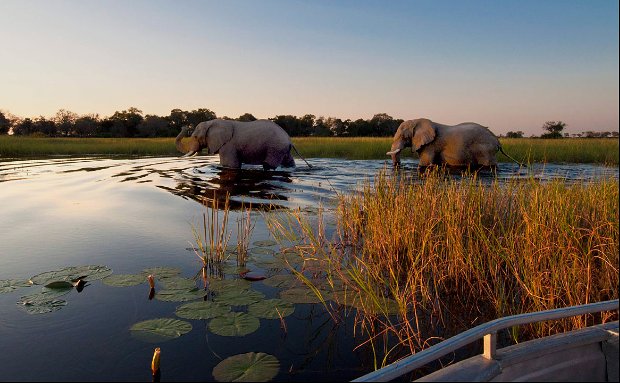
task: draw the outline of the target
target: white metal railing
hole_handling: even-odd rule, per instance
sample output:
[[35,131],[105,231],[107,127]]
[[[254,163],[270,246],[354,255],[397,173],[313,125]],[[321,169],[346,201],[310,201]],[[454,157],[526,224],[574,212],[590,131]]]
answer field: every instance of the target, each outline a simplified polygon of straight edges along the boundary
[[494,359],[496,351],[496,335],[498,331],[509,327],[547,320],[561,319],[573,316],[605,311],[619,310],[619,299],[614,300],[530,313],[522,314],[500,318],[480,325],[459,334],[429,348],[395,362],[382,368],[357,378],[352,382],[389,381],[395,379],[443,356],[479,339],[484,337],[484,351],[483,356],[488,359]]

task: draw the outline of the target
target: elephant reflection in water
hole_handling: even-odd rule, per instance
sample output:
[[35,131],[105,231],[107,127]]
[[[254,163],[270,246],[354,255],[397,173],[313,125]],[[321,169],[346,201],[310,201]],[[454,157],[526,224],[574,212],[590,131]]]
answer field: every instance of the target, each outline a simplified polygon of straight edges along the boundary
[[195,200],[201,203],[211,201],[215,198],[220,206],[224,206],[228,194],[229,198],[229,209],[234,210],[242,209],[243,205],[247,208],[248,203],[231,197],[251,197],[253,209],[270,210],[278,207],[277,201],[287,201],[288,199],[284,194],[287,189],[277,184],[292,183],[289,172],[275,171],[266,172],[262,170],[221,168],[214,178],[205,178],[196,176],[180,181],[174,189],[165,188],[174,194]]

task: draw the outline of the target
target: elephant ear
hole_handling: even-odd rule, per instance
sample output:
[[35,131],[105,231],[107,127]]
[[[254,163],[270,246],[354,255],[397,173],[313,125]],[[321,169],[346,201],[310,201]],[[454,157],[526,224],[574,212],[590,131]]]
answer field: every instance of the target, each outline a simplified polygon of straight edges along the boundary
[[207,138],[207,142],[209,154],[216,154],[221,148],[224,145],[232,139],[234,129],[232,124],[213,123],[209,128]]
[[412,145],[414,150],[418,150],[423,146],[431,142],[435,139],[436,133],[434,128],[430,120],[426,119],[421,119],[417,121],[414,131],[414,134],[412,140]]

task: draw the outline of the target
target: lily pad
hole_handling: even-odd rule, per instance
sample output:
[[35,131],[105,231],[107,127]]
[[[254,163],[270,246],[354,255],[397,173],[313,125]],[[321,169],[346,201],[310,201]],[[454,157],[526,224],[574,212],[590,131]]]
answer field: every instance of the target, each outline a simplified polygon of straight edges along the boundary
[[30,314],[40,314],[47,313],[59,310],[67,304],[66,301],[57,298],[66,294],[72,290],[72,289],[46,289],[41,292],[23,296],[20,299],[17,303],[20,308]]
[[288,302],[301,304],[304,303],[312,304],[313,303],[320,303],[321,301],[317,295],[313,291],[308,288],[292,288],[294,289],[285,290],[280,292],[280,298]]
[[277,288],[291,288],[296,286],[300,286],[301,283],[297,277],[291,274],[286,274],[284,275],[276,275],[272,277],[266,279],[262,282],[269,286]]
[[7,280],[0,280],[0,294],[3,293],[7,293],[15,290],[22,287],[27,287],[31,286],[31,285],[30,281],[26,280],[14,279],[9,279]]
[[48,289],[71,289],[75,286],[72,282],[66,281],[55,281],[47,284],[44,287]]
[[153,267],[151,268],[146,268],[141,272],[145,275],[152,275],[159,280],[166,278],[174,277],[178,276],[181,272],[181,270],[177,268],[169,267]]
[[68,267],[58,270],[51,271],[38,274],[29,279],[31,283],[39,285],[46,285],[53,282],[58,282],[65,281],[70,282],[79,279],[90,281],[102,279],[112,274],[112,270],[105,266],[99,265],[88,265],[86,266],[74,266]]
[[229,291],[220,292],[214,299],[215,302],[223,303],[229,305],[235,306],[239,306],[248,305],[262,300],[266,297],[263,293],[253,290],[231,290]]
[[209,281],[209,289],[216,291],[229,291],[236,290],[234,291],[246,290],[251,288],[251,282],[241,279],[213,279]]
[[204,291],[195,288],[190,290],[186,289],[164,290],[156,291],[155,298],[162,301],[173,302],[182,302],[194,300],[202,298],[204,295]]
[[161,283],[166,290],[176,290],[183,289],[188,290],[192,289],[196,287],[196,283],[193,279],[178,277],[167,277],[169,278],[164,278],[160,280]]
[[231,306],[209,301],[199,301],[185,304],[181,306],[177,307],[175,314],[181,318],[190,319],[210,319],[224,315],[231,311]]
[[144,274],[113,274],[101,280],[103,283],[110,286],[119,287],[125,287],[138,285],[147,281],[147,280]]
[[215,334],[223,336],[243,336],[251,333],[257,330],[260,325],[259,319],[249,314],[238,312],[231,312],[211,320],[208,326],[209,330]]
[[277,242],[272,240],[264,240],[260,241],[257,241],[253,242],[253,245],[259,247],[266,247],[273,246],[277,244]]
[[148,342],[155,343],[173,339],[191,331],[192,325],[188,322],[170,318],[159,318],[157,319],[147,320],[134,324],[130,329],[132,335],[139,339]]
[[240,354],[229,357],[220,362],[213,370],[213,375],[216,381],[225,382],[264,382],[269,381],[275,377],[279,371],[279,361],[271,354],[250,352],[245,354]]
[[244,271],[239,274],[241,278],[242,278],[249,281],[258,281],[266,279],[265,275],[261,273],[252,271]]
[[290,315],[294,312],[295,308],[293,304],[289,302],[285,301],[281,299],[268,299],[252,304],[248,306],[248,313],[249,313],[259,318],[272,319],[276,319]]

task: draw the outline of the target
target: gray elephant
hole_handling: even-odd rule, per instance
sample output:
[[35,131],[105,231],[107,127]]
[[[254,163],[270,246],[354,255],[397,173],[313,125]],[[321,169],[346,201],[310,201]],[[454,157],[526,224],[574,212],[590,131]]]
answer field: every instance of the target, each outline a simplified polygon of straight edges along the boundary
[[182,140],[187,134],[188,127],[184,126],[175,141],[177,149],[188,156],[196,154],[206,147],[208,154],[219,154],[221,166],[232,168],[240,168],[242,164],[263,165],[264,170],[275,169],[280,166],[285,167],[295,167],[295,162],[291,154],[292,143],[290,137],[279,125],[269,120],[259,120],[248,122],[243,122],[231,120],[214,119],[209,121],[198,123],[188,140]]
[[432,165],[445,165],[453,167],[496,167],[497,161],[495,156],[498,150],[510,158],[502,149],[498,139],[489,129],[477,123],[469,122],[451,126],[437,123],[425,118],[405,121],[400,125],[395,134],[391,148],[387,155],[391,155],[393,164],[396,168],[400,163],[400,152],[406,147],[410,147],[419,154],[419,166],[424,167]]

